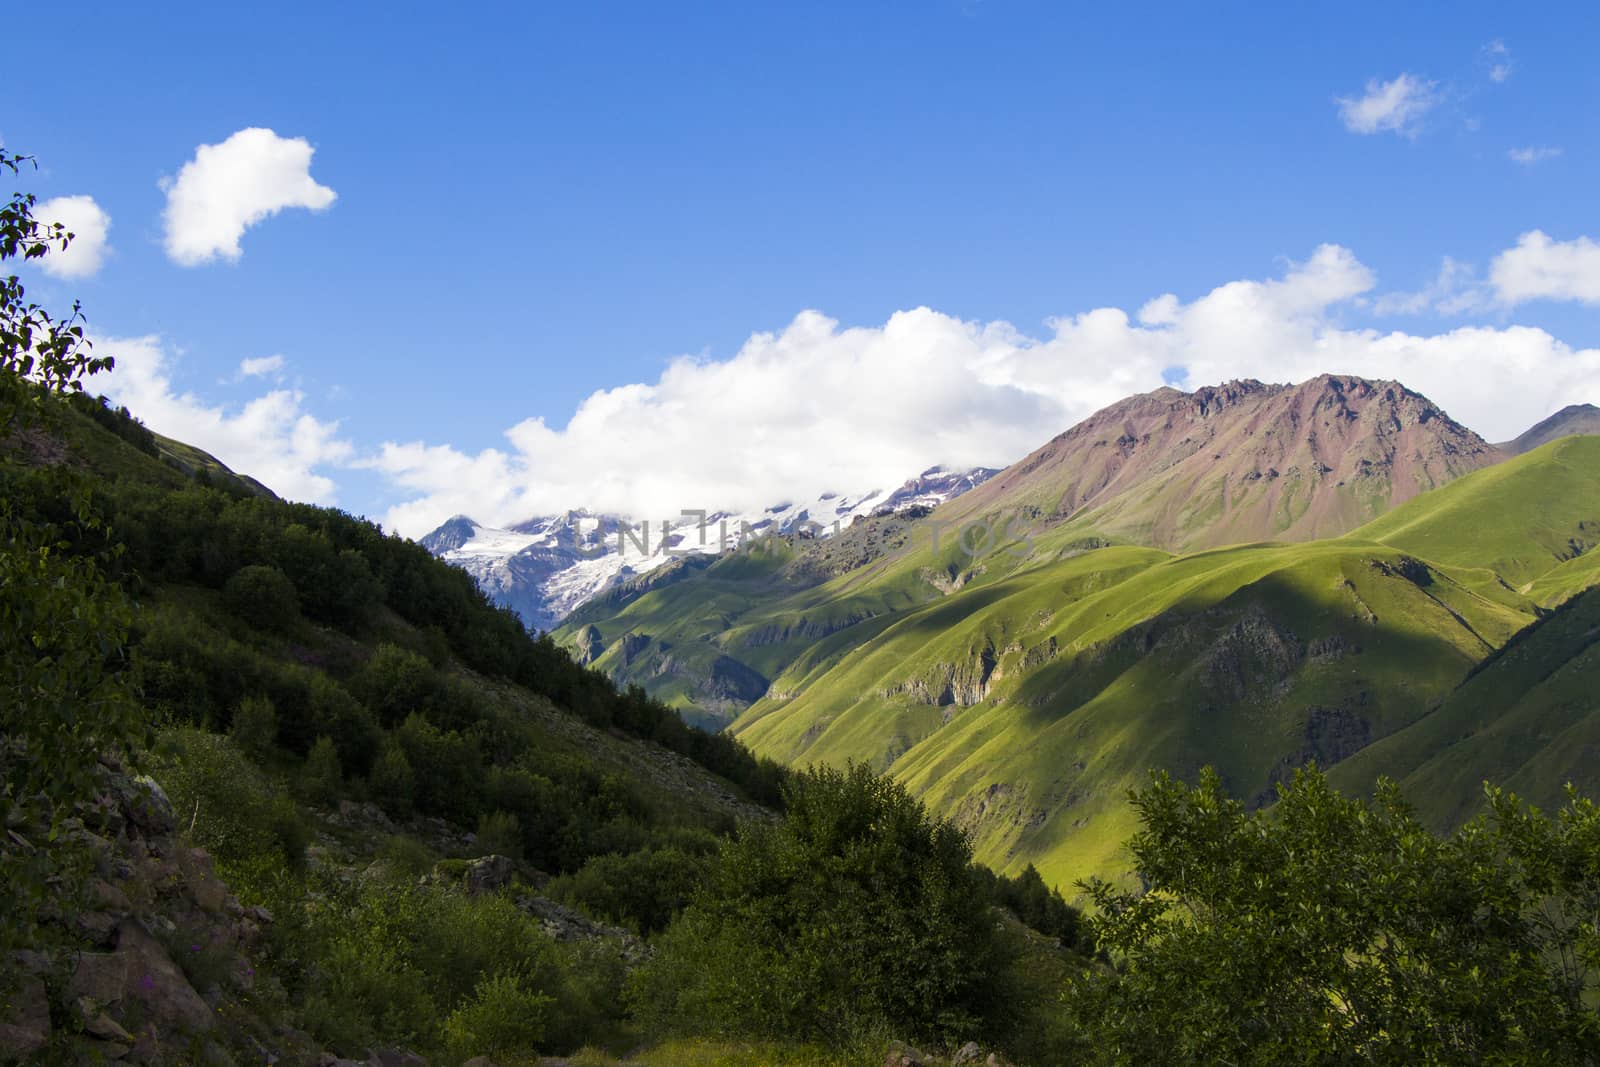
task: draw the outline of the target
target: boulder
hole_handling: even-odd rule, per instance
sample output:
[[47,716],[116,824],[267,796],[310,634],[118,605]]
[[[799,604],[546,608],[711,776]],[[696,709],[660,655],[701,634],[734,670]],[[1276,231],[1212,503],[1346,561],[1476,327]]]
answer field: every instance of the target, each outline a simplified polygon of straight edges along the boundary
[[983,1049],[975,1042],[967,1042],[956,1051],[951,1060],[952,1067],[962,1067],[981,1063],[984,1057]]
[[884,1061],[884,1067],[927,1067],[927,1061],[921,1052],[912,1047],[897,1042],[890,1045]]
[[463,876],[463,889],[469,897],[496,892],[509,886],[515,871],[515,862],[508,857],[499,855],[490,855],[471,861]]
[[129,821],[140,829],[150,834],[170,833],[177,828],[177,818],[170,800],[158,783],[147,775],[140,775],[128,782],[127,788],[122,791],[122,802]]
[[31,1055],[44,1047],[50,1036],[50,1020],[48,999],[44,983],[36,977],[24,977],[14,981],[11,990],[0,1003],[0,1062],[25,1062]]
[[212,1010],[192,987],[160,943],[138,923],[124,919],[117,930],[116,950],[110,952],[80,953],[67,986],[71,997],[87,997],[103,1008],[137,1008],[141,1016],[164,1027],[195,1034],[209,1031],[215,1022]]

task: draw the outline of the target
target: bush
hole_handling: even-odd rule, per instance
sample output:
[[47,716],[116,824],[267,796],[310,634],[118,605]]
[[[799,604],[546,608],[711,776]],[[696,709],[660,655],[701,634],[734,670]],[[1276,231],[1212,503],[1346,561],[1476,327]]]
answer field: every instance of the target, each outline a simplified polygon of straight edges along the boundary
[[302,768],[300,778],[301,789],[306,798],[317,804],[328,805],[338,800],[343,782],[337,749],[329,737],[321,736],[313,745]]
[[640,972],[629,994],[644,1020],[654,1028],[679,1033],[716,1033],[849,1044],[869,1036],[893,1034],[918,1040],[947,1041],[991,1035],[1003,1007],[992,979],[1003,959],[985,888],[973,869],[967,840],[952,825],[933,819],[901,786],[856,765],[845,772],[815,769],[792,780],[785,795],[787,814],[779,823],[750,823],[720,855],[687,910],[661,935],[654,960]]
[[274,632],[283,632],[290,628],[299,616],[299,599],[294,585],[286,575],[275,567],[264,565],[249,565],[235,572],[224,585],[224,601],[231,614],[255,627]]
[[664,929],[688,903],[712,862],[708,857],[669,847],[643,850],[625,855],[604,855],[593,858],[575,873],[552,880],[544,891],[549,897],[580,908],[602,920],[630,928],[646,937]]
[[311,833],[299,809],[227,739],[189,729],[163,735],[162,753],[154,773],[170,798],[182,824],[192,826],[192,839],[210,852],[226,879],[251,884],[265,871],[300,868]]
[[445,1044],[452,1057],[461,1062],[473,1056],[504,1056],[531,1051],[542,1041],[545,1033],[545,1016],[553,998],[531,988],[526,980],[513,974],[501,974],[480,981],[471,998],[451,1013],[444,1023]]
[[234,711],[230,733],[236,744],[246,753],[259,760],[265,757],[275,747],[278,729],[277,717],[271,700],[263,696],[257,695],[244,698]]
[[384,747],[372,771],[369,781],[369,789],[374,799],[390,814],[401,817],[407,816],[412,813],[415,788],[415,774],[403,748],[395,740],[390,740]]
[[1255,811],[1229,796],[1219,776],[1208,768],[1195,788],[1161,774],[1133,800],[1142,826],[1130,843],[1144,894],[1095,883],[1096,934],[1118,967],[1085,972],[1074,979],[1065,1007],[1082,1023],[1099,1062],[1235,1063],[1241,1065],[1379,1063],[1591,1064],[1600,1061],[1600,1022],[1594,1006],[1600,993],[1600,938],[1593,921],[1600,882],[1600,809],[1575,798],[1554,820],[1491,790],[1490,811],[1446,839],[1430,834],[1387,781],[1372,802],[1338,796],[1316,770],[1299,771],[1273,807]]
[[522,830],[516,816],[502,811],[496,811],[480,817],[475,837],[476,846],[481,853],[502,855],[521,860],[523,849]]

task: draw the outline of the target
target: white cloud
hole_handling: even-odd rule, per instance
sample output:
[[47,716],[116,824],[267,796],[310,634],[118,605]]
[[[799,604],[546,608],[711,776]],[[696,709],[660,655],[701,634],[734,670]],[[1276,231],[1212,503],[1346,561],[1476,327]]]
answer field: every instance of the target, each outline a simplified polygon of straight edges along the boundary
[[596,392],[562,428],[532,419],[508,429],[505,446],[472,454],[442,444],[390,443],[362,463],[380,470],[407,498],[385,515],[386,526],[417,537],[458,511],[487,522],[511,522],[576,506],[661,519],[686,508],[760,508],[787,496],[886,488],[933,464],[1004,466],[1111,401],[1161,386],[1168,368],[1183,368],[1187,387],[1247,376],[1282,383],[1334,372],[1400,379],[1491,439],[1508,439],[1565,403],[1600,400],[1600,350],[1575,351],[1540,329],[1469,327],[1431,336],[1344,327],[1341,317],[1371,293],[1376,280],[1349,250],[1328,244],[1272,280],[1229,282],[1188,303],[1169,293],[1144,304],[1136,317],[1113,307],[1050,320],[1046,337],[1030,337],[1005,322],[967,322],[923,307],[897,313],[881,326],[846,328],[816,311],[803,312],[780,332],[755,334],[728,360],[678,358],[655,381]]
[[1541,231],[1535,230],[1522,235],[1515,246],[1499,254],[1492,263],[1490,278],[1500,302],[1508,306],[1539,299],[1600,304],[1600,244],[1583,235],[1570,241],[1556,241]]
[[1358,98],[1336,97],[1341,119],[1348,130],[1362,135],[1390,131],[1409,138],[1416,135],[1421,118],[1439,102],[1435,83],[1409,73],[1402,73],[1393,79],[1384,83],[1374,78],[1367,83],[1365,94]]
[[90,195],[77,195],[52,198],[36,204],[33,213],[36,220],[44,225],[61,224],[74,236],[66,249],[56,248],[36,263],[47,273],[63,279],[82,279],[97,273],[110,249],[106,239],[112,220]]
[[1482,51],[1488,70],[1488,76],[1494,83],[1504,83],[1512,75],[1513,67],[1510,50],[1502,40],[1497,39],[1484,46]]
[[1415,292],[1393,292],[1380,295],[1373,302],[1374,312],[1380,315],[1416,315],[1430,312],[1445,315],[1455,315],[1481,308],[1489,302],[1489,295],[1472,266],[1445,256],[1435,279],[1422,289]]
[[280,389],[268,392],[234,410],[212,405],[188,392],[179,393],[172,384],[170,360],[159,336],[123,339],[96,338],[94,352],[115,357],[115,369],[91,381],[91,387],[126,405],[153,430],[208,451],[238,473],[252,476],[288,498],[326,504],[334,502],[336,484],[320,468],[347,463],[354,453],[351,444],[337,437],[338,422],[323,422],[304,410],[301,393]]
[[1531,166],[1543,161],[1559,157],[1563,154],[1563,149],[1559,147],[1545,146],[1528,146],[1519,148],[1513,148],[1508,153],[1508,158],[1514,162],[1526,166]]
[[240,378],[261,377],[280,377],[286,362],[281,354],[262,357],[246,358],[240,362],[238,373]]
[[240,239],[246,229],[287,208],[326,209],[336,199],[335,191],[314,181],[309,172],[314,149],[304,138],[284,138],[267,128],[244,128],[219,144],[198,146],[194,158],[183,166],[176,179],[163,179],[161,185],[168,197],[164,215],[166,252],[173,261],[184,266],[197,266],[218,257],[236,261],[241,256]]

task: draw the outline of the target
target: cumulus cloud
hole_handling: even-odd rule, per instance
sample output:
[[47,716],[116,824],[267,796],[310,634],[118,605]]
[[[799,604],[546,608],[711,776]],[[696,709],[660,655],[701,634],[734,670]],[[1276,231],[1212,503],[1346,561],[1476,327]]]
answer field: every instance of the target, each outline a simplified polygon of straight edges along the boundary
[[58,197],[39,202],[34,209],[34,219],[45,225],[60,224],[74,236],[66,249],[56,248],[36,263],[48,274],[65,279],[84,279],[97,273],[110,249],[107,240],[111,218],[88,194]]
[[1542,231],[1536,230],[1521,235],[1515,246],[1499,254],[1493,262],[1490,275],[1499,302],[1509,305],[1535,300],[1574,301],[1589,304],[1600,304],[1600,244],[1584,235],[1569,241],[1556,241]]
[[217,258],[236,260],[241,256],[240,240],[246,229],[288,208],[327,209],[336,199],[335,191],[314,181],[309,172],[314,150],[306,139],[281,137],[269,128],[246,128],[235,133],[219,144],[198,146],[194,158],[184,165],[175,179],[163,179],[161,186],[168,196],[164,216],[166,254],[182,266],[196,266]]
[[335,502],[335,482],[321,468],[348,462],[353,455],[352,445],[337,436],[338,423],[321,421],[305,410],[302,393],[281,389],[270,391],[235,409],[213,405],[188,392],[179,392],[172,383],[169,355],[157,335],[134,338],[96,338],[94,352],[115,357],[115,369],[93,380],[93,388],[126,405],[155,431],[207,450],[235,471],[254,477],[282,495],[298,500],[327,504]]
[[1402,73],[1390,81],[1370,80],[1362,97],[1336,97],[1340,116],[1347,129],[1355,133],[1367,135],[1383,132],[1393,132],[1406,137],[1415,137],[1423,116],[1439,102],[1436,83],[1409,73]]
[[1508,158],[1517,163],[1526,166],[1531,166],[1541,162],[1561,156],[1563,152],[1563,148],[1548,146],[1528,146],[1509,150]]
[[240,378],[263,377],[280,377],[286,362],[281,354],[262,357],[246,358],[240,362],[238,371]]
[[1575,351],[1541,329],[1469,327],[1431,336],[1348,328],[1340,320],[1375,288],[1375,277],[1348,249],[1328,244],[1273,279],[1229,282],[1187,303],[1169,293],[1147,301],[1134,316],[1119,308],[1101,308],[1047,321],[1045,336],[1032,337],[1005,322],[968,322],[924,307],[897,313],[881,326],[846,327],[816,311],[804,311],[779,332],[754,334],[730,359],[676,359],[657,380],[596,392],[563,427],[529,419],[507,430],[505,446],[471,454],[441,443],[391,442],[363,462],[383,473],[406,498],[385,515],[386,526],[417,537],[457,512],[500,524],[577,506],[658,519],[695,507],[752,509],[781,502],[779,497],[888,488],[931,464],[1004,466],[1111,401],[1173,381],[1187,388],[1246,376],[1283,383],[1331,371],[1402,380],[1493,440],[1510,438],[1564,403],[1600,400],[1600,350]]

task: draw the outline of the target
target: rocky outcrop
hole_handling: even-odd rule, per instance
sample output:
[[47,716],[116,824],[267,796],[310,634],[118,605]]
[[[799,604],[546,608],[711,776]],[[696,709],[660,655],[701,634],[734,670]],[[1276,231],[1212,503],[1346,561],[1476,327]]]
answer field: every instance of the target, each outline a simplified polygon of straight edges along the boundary
[[510,886],[516,871],[516,862],[509,857],[501,855],[488,855],[469,862],[462,879],[462,887],[467,896],[479,896],[497,892]]
[[516,898],[515,903],[519,909],[539,920],[545,933],[557,942],[566,943],[603,940],[616,942],[620,946],[623,958],[630,963],[642,963],[651,956],[650,949],[639,937],[628,930],[597,922],[578,912],[545,897],[523,895]]
[[39,918],[57,929],[40,940],[49,949],[14,953],[0,972],[0,1063],[53,1062],[147,1064],[318,1063],[322,1055],[303,1034],[278,1029],[254,1013],[257,996],[282,997],[282,990],[261,991],[252,956],[273,916],[264,908],[243,906],[216,874],[206,851],[185,845],[176,835],[181,819],[155,781],[123,772],[117,759],[104,759],[98,795],[66,826],[70,843],[84,850],[92,865],[82,891],[52,902]]
[[966,1042],[945,1058],[926,1054],[911,1046],[898,1042],[891,1042],[884,1059],[884,1067],[977,1067],[1012,1067],[1009,1061],[996,1051],[987,1051],[976,1042]]

